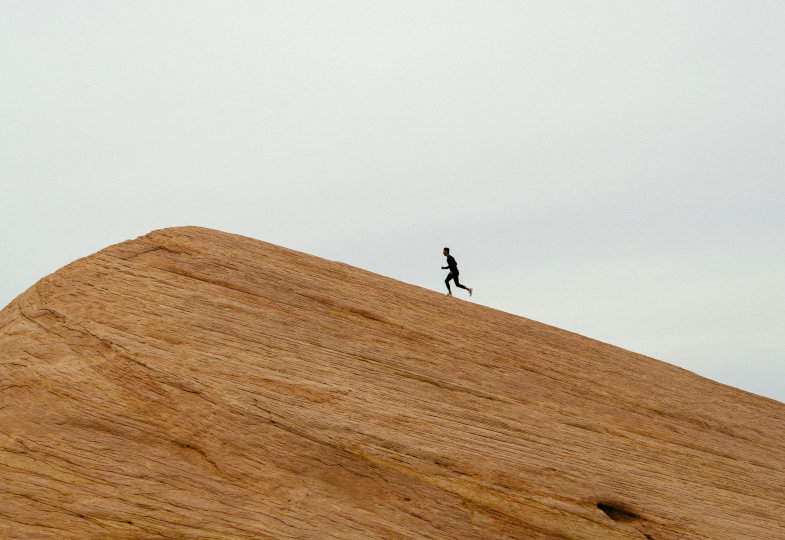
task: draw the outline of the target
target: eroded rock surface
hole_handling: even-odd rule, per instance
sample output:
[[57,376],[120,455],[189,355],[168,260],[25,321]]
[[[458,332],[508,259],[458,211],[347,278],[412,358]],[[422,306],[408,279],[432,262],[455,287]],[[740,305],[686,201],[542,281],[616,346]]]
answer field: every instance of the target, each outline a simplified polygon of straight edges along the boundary
[[81,259],[39,282],[0,312],[0,538],[498,538],[785,539],[785,405],[712,382],[678,368],[571,333],[353,268],[243,237],[192,227],[158,231]]

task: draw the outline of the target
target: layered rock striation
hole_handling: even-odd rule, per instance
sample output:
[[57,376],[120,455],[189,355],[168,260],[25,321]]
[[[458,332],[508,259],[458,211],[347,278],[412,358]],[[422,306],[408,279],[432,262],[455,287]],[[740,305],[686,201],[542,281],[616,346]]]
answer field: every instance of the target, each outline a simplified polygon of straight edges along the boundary
[[785,405],[716,383],[673,366],[558,329],[347,266],[247,238],[201,228],[187,227],[157,231],[81,259],[40,281],[0,312],[0,538],[581,538],[586,539],[785,538]]

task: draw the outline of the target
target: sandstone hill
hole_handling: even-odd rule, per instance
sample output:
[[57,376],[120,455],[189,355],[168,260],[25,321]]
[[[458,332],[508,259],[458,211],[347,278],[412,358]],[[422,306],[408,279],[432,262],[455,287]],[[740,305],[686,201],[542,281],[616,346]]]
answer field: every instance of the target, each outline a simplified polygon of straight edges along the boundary
[[40,281],[0,312],[0,538],[400,538],[785,539],[785,405],[701,378],[682,369],[571,333],[344,265],[243,237],[194,227],[160,230],[77,261]]

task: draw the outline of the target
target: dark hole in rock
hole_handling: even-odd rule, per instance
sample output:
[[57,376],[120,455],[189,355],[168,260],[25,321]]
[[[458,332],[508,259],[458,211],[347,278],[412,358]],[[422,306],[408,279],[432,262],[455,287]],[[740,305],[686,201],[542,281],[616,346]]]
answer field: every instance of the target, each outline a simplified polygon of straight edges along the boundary
[[617,522],[629,522],[639,520],[641,517],[627,510],[611,505],[603,503],[598,503],[597,507],[613,520]]

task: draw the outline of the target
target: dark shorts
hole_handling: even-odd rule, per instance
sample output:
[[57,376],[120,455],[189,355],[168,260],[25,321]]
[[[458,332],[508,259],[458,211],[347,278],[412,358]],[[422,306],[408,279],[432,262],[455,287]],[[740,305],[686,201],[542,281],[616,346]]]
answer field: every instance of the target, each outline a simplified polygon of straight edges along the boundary
[[457,271],[451,271],[450,273],[445,280],[448,290],[450,287],[449,280],[453,280],[456,286],[462,288],[466,289],[468,287],[466,287],[459,282],[459,272]]

